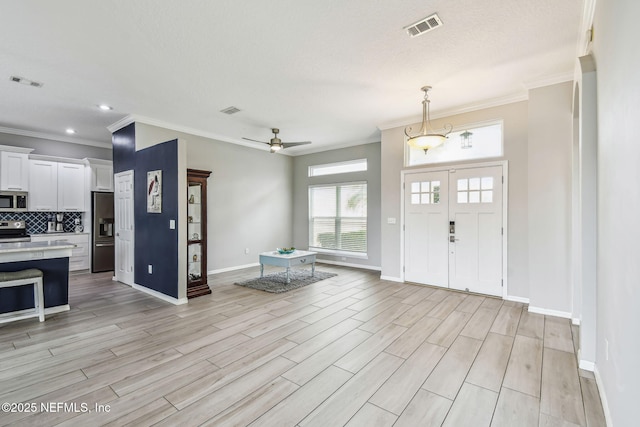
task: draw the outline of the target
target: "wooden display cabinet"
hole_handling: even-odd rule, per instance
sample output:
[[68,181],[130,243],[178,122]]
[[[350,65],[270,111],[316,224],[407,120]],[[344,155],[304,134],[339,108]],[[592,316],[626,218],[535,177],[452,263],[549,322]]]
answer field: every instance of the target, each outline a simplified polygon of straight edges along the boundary
[[188,264],[187,273],[187,297],[192,298],[211,293],[207,280],[207,180],[211,173],[210,171],[187,169],[187,181],[188,185],[187,192],[187,222],[187,260]]

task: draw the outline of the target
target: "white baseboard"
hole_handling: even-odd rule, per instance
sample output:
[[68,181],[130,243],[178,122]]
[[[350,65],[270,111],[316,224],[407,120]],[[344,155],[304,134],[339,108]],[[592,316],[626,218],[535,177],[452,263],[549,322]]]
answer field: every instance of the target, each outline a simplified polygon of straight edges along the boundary
[[594,374],[599,393],[607,427],[612,427],[613,424],[609,407],[603,383],[602,378],[598,369],[597,366],[594,366]]
[[579,360],[579,368],[587,371],[594,372],[595,368],[595,363],[590,361],[583,360]]
[[528,311],[534,313],[553,316],[558,317],[570,319],[572,319],[572,313],[568,312],[561,311],[537,307],[529,306]]
[[148,288],[144,286],[134,283],[132,286],[132,288],[142,292],[148,294],[157,298],[175,305],[180,305],[187,304],[188,300],[187,298],[174,298],[154,290]]
[[260,266],[260,263],[250,263],[252,264],[248,264],[242,265],[229,267],[218,269],[212,270],[210,270],[206,273],[209,275],[227,272],[253,267]]
[[71,305],[67,304],[66,305],[62,305],[53,307],[45,308],[45,315],[54,314],[62,312],[70,311],[70,306]]
[[571,321],[572,319],[572,324],[576,326],[580,326],[581,322],[581,319],[577,318],[572,318]]
[[398,277],[389,276],[381,275],[380,278],[382,280],[390,281],[394,282],[405,283],[403,282],[405,281]]
[[363,269],[376,271],[380,271],[381,267],[365,265],[352,263],[349,263],[337,261],[322,259],[317,259],[316,264],[320,263],[334,265],[350,267]]
[[522,303],[525,304],[529,304],[530,302],[529,298],[514,296],[513,296],[508,295],[504,297],[504,300]]

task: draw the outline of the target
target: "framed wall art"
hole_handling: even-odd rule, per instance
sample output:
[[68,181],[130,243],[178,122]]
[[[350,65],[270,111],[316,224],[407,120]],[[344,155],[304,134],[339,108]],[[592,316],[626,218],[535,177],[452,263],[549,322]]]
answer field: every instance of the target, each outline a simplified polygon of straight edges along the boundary
[[156,170],[147,172],[147,187],[148,191],[147,196],[147,213],[162,213],[162,170]]

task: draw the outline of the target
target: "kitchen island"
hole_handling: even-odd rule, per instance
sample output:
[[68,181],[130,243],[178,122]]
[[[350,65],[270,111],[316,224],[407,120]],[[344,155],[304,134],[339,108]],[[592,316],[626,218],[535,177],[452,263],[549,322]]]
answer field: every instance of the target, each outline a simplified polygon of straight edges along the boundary
[[[11,272],[35,268],[43,271],[44,303],[47,314],[69,310],[68,296],[69,258],[75,245],[64,241],[51,241],[47,242],[32,242],[4,243],[0,244],[0,272]],[[33,286],[26,285],[18,287],[0,289],[0,315],[34,308]]]

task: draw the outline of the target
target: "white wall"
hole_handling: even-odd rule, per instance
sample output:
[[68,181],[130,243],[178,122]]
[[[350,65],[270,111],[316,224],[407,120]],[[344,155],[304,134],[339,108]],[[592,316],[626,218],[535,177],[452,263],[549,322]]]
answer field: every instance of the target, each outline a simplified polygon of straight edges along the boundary
[[[367,181],[367,259],[324,255],[319,255],[318,258],[335,262],[360,265],[379,269],[381,260],[380,243],[380,226],[381,222],[380,211],[381,202],[380,177],[381,160],[380,155],[380,143],[368,144],[294,157],[294,205],[293,234],[295,247],[307,248],[309,243],[309,233],[308,190],[309,185],[346,182]],[[368,162],[368,171],[315,177],[308,177],[308,166],[360,159],[366,158]]]
[[570,81],[560,84],[529,90],[529,121],[528,166],[529,256],[530,307],[556,311],[566,316],[572,316],[571,260],[572,143],[573,121],[572,109],[573,85]]
[[[257,263],[259,253],[292,243],[292,175],[293,161],[291,157],[193,135],[153,126],[136,123],[136,144],[165,141],[178,138],[186,141],[186,168],[212,171],[208,184],[208,207],[207,230],[208,234],[207,263],[209,272]],[[249,248],[249,254],[245,254],[245,248]]]
[[[638,399],[640,395],[640,370],[638,363],[640,356],[640,260],[638,247],[640,240],[640,192],[638,188],[640,180],[640,82],[637,27],[640,14],[640,3],[636,0],[599,0],[596,4],[593,54],[596,62],[598,78],[598,211],[597,294],[598,298],[597,317],[597,344],[596,367],[601,379],[602,390],[606,396],[613,424],[617,427],[638,425]],[[608,354],[605,342],[609,343]]]
[[[528,166],[527,159],[528,103],[525,101],[453,116],[433,121],[434,128],[440,128],[445,123],[451,123],[456,127],[468,124],[500,119],[504,121],[503,133],[504,141],[504,159],[509,160],[508,227],[508,295],[524,298],[529,298],[528,217],[528,199],[527,192]],[[401,238],[401,171],[427,167],[426,165],[408,168],[404,168],[404,138],[403,127],[382,130],[381,156],[382,160],[381,175],[381,205],[382,275],[386,277],[399,278],[401,274],[400,246]],[[396,224],[387,224],[387,218],[397,218]],[[477,163],[482,161],[473,160],[464,163]]]

